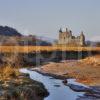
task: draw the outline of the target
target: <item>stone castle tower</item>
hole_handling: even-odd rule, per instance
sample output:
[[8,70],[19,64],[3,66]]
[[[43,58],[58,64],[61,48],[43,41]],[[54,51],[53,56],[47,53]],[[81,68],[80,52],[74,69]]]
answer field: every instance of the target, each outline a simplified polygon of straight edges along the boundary
[[63,32],[61,28],[59,31],[59,37],[58,44],[61,45],[67,45],[72,46],[70,45],[75,46],[84,46],[85,44],[85,37],[82,31],[80,35],[80,36],[75,37],[74,35],[73,37],[72,31],[67,29],[66,27],[66,31]]

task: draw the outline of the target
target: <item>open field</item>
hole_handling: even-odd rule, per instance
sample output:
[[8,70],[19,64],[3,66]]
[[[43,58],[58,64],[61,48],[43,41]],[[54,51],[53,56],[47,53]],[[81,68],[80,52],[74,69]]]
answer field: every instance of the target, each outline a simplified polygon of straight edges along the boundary
[[72,47],[58,46],[0,46],[0,52],[3,53],[8,53],[12,52],[25,53],[33,52],[44,51],[60,51],[58,50],[63,51],[95,51],[99,52],[100,51],[100,47]]

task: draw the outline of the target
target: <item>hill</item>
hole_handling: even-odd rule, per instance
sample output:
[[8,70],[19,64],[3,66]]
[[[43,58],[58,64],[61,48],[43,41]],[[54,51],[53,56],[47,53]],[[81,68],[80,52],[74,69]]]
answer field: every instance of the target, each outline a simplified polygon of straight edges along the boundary
[[27,45],[32,45],[30,46],[35,45],[33,46],[38,45],[45,46],[48,45],[46,46],[51,45],[51,43],[45,40],[41,39],[40,39],[36,36],[33,35],[25,36],[20,33],[15,29],[11,27],[7,26],[0,26],[0,45],[8,45],[6,46],[20,45],[24,46]]
[[21,33],[20,33],[15,29],[8,26],[0,26],[0,35],[7,36],[21,36]]
[[100,41],[86,41],[86,46],[99,47],[100,47]]

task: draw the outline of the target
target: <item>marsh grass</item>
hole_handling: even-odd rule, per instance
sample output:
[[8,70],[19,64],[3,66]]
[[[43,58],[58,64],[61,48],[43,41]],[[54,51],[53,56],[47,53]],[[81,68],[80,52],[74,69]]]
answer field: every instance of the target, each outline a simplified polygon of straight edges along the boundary
[[38,51],[58,51],[56,50],[65,51],[100,51],[100,47],[79,47],[73,46],[75,47],[60,46],[0,46],[0,52],[5,53],[13,53],[11,52],[16,53],[27,53],[35,51],[35,52]]
[[0,68],[0,72],[1,76],[0,74],[1,78],[1,79],[12,78],[14,78],[18,76],[19,74],[19,73],[18,69],[14,68],[11,67],[11,66],[8,66]]

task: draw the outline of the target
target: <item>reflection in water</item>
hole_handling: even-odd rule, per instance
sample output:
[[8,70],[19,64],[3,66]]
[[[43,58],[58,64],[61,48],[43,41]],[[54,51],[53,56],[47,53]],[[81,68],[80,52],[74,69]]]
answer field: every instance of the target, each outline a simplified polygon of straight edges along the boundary
[[[25,69],[21,69],[20,71],[24,73],[29,73],[30,74],[30,78],[43,83],[48,91],[49,91],[50,95],[44,99],[47,100],[77,100],[75,99],[79,96],[81,96],[85,93],[81,92],[76,92],[72,90],[68,87],[63,84],[62,82],[63,81],[59,79],[55,79],[49,76],[45,76],[38,73],[39,72],[32,71]],[[69,82],[68,83],[76,84],[83,85],[74,81],[76,80],[71,79],[67,81]]]

